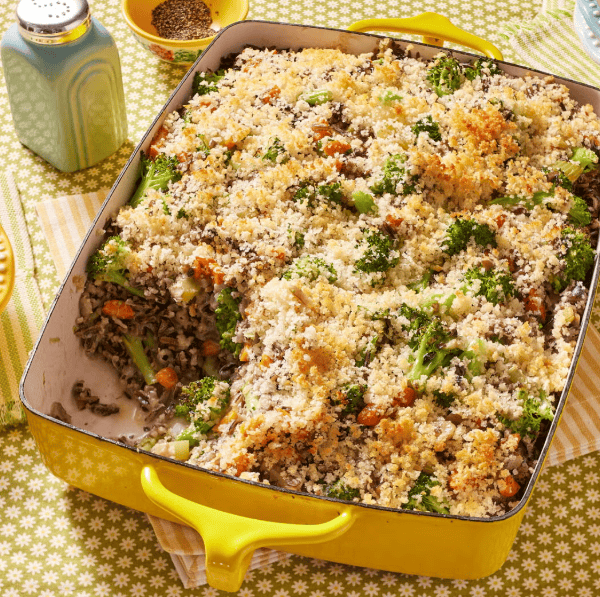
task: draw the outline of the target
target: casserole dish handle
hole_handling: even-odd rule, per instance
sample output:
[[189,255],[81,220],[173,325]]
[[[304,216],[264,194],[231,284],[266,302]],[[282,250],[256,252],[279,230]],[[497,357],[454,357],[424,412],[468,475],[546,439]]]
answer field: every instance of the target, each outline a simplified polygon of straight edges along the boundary
[[443,47],[444,40],[471,48],[484,54],[485,56],[499,60],[503,60],[502,54],[498,48],[486,40],[465,31],[454,25],[448,18],[433,12],[426,12],[422,14],[407,18],[377,18],[360,20],[349,26],[348,30],[353,32],[380,31],[390,31],[423,36],[423,43]]
[[321,543],[339,537],[351,527],[354,521],[354,517],[349,508],[344,510],[335,518],[322,524],[308,525],[280,523],[248,518],[217,510],[198,504],[171,492],[162,484],[155,469],[146,465],[142,470],[141,479],[142,487],[147,497],[155,504],[181,521],[197,530],[202,537],[205,548],[207,582],[214,588],[230,592],[238,591],[242,583],[254,551],[258,547]]

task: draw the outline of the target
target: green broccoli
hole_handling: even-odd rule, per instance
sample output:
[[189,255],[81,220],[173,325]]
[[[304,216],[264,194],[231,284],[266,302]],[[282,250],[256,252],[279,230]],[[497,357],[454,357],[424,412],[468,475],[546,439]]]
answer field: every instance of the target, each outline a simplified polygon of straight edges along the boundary
[[357,367],[367,366],[374,358],[378,347],[379,337],[380,336],[376,335],[371,338],[359,353],[359,358],[356,359],[355,363]]
[[455,91],[460,88],[463,78],[462,68],[457,60],[449,56],[444,56],[437,59],[433,65],[428,69],[427,80],[430,84],[438,96],[442,96],[451,94]]
[[213,377],[204,377],[181,388],[180,401],[175,408],[175,415],[186,419],[194,424],[194,431],[206,436],[222,416],[228,407],[230,399],[230,390],[228,382],[221,381]]
[[131,250],[129,244],[118,236],[114,236],[107,239],[102,245],[90,258],[87,263],[86,270],[91,278],[96,281],[109,282],[119,285],[138,297],[144,297],[144,292],[130,285],[127,276],[128,272],[125,262],[127,256]]
[[441,141],[442,139],[438,124],[432,120],[432,117],[428,115],[415,123],[411,128],[412,132],[418,137],[420,133],[427,133],[432,141]]
[[410,184],[406,179],[406,172],[405,168],[401,166],[407,159],[405,155],[401,154],[393,154],[388,157],[383,168],[383,178],[369,188],[375,195],[380,196],[386,193],[397,195],[397,188],[399,183],[403,183],[402,190],[402,194],[407,195],[415,191],[414,181],[417,177],[411,177]]
[[167,190],[169,182],[178,182],[181,178],[181,173],[177,171],[178,162],[176,157],[168,157],[163,154],[158,155],[154,160],[149,159],[142,151],[141,156],[141,179],[133,195],[130,200],[130,205],[135,208],[141,201],[147,190],[152,189],[159,191]]
[[316,185],[309,181],[305,181],[300,186],[293,196],[293,200],[301,203],[306,199],[309,207],[312,207],[317,199],[323,199],[331,203],[340,205],[342,203],[343,195],[340,182],[332,183],[328,185]]
[[303,100],[307,103],[312,106],[320,105],[328,102],[333,99],[333,94],[330,90],[326,89],[318,89],[316,90],[304,92],[299,95],[298,100]]
[[535,206],[544,204],[544,199],[553,197],[555,192],[537,191],[530,198],[519,196],[509,196],[499,197],[490,202],[493,205],[500,205],[505,207],[509,207],[517,205],[523,205],[528,210],[532,210]]
[[418,293],[428,287],[430,283],[432,277],[435,273],[433,269],[428,269],[421,278],[411,283],[407,284],[407,288],[411,289]]
[[396,266],[399,261],[399,257],[391,257],[395,244],[393,239],[385,233],[374,230],[367,230],[364,234],[363,243],[366,244],[366,249],[363,255],[355,264],[355,271],[360,272],[369,273],[380,272],[384,273]]
[[553,287],[556,292],[561,292],[574,280],[584,281],[588,272],[594,261],[595,252],[590,243],[589,238],[582,232],[569,227],[562,230],[562,244],[558,255],[564,263],[563,269],[560,275],[556,276],[553,280]]
[[484,248],[488,246],[496,247],[497,245],[494,233],[486,224],[479,224],[474,220],[458,218],[449,226],[446,232],[446,237],[443,242],[442,247],[443,251],[451,257],[466,249],[468,244],[471,239]]
[[485,268],[476,266],[467,270],[464,276],[466,281],[472,286],[478,281],[480,282],[479,287],[475,293],[475,296],[484,296],[487,301],[495,305],[509,298],[517,295],[512,278],[509,273],[494,269],[486,270]]
[[227,286],[217,295],[217,307],[215,311],[216,319],[216,326],[220,336],[220,346],[234,354],[235,357],[239,356],[242,348],[242,344],[234,342],[233,339],[238,321],[242,319],[239,309],[239,305],[241,301],[241,296],[235,298],[231,295],[235,290]]
[[144,347],[144,341],[140,338],[126,333],[122,338],[122,342],[131,358],[134,363],[143,377],[147,385],[154,385],[157,381],[156,374],[152,365],[146,354]]
[[467,371],[468,373],[467,377],[471,378],[483,375],[485,366],[488,359],[488,353],[487,346],[484,340],[478,339],[469,345],[468,349],[461,353],[460,353],[459,357],[466,362]]
[[354,206],[358,212],[363,214],[372,212],[373,213],[377,213],[378,209],[376,204],[373,199],[371,195],[362,191],[356,191],[352,193],[352,199]]
[[388,105],[394,102],[402,100],[402,96],[398,95],[395,90],[391,89],[387,89],[379,95],[379,101],[384,105]]
[[449,408],[453,403],[456,397],[455,395],[443,392],[439,390],[435,390],[433,393],[435,401],[437,405],[443,408]]
[[422,376],[430,377],[438,368],[447,366],[455,356],[459,356],[463,351],[446,347],[448,343],[453,337],[445,327],[439,317],[432,316],[422,309],[416,308],[404,304],[400,306],[399,314],[408,320],[408,324],[402,324],[402,329],[408,333],[408,345],[414,351],[413,357],[413,364],[407,376],[410,381],[419,381]]
[[355,498],[359,497],[360,493],[358,489],[348,487],[340,478],[338,480],[324,488],[324,494],[328,497],[339,499],[347,501],[351,501]]
[[336,405],[342,405],[341,415],[346,415],[355,414],[361,410],[364,406],[364,402],[363,398],[364,394],[367,389],[367,385],[355,384],[347,383],[336,394],[336,398],[332,401]]
[[571,183],[574,183],[582,174],[597,169],[599,160],[597,154],[591,150],[583,147],[579,147],[574,149],[570,158],[566,161],[559,161],[553,164],[550,169],[562,172]]
[[582,227],[590,225],[591,221],[591,215],[587,203],[581,197],[573,196],[573,202],[568,213],[568,217],[571,224],[575,226]]
[[514,420],[501,415],[497,415],[498,420],[512,431],[519,434],[522,437],[528,436],[535,440],[540,429],[543,420],[552,421],[554,415],[550,403],[545,400],[546,396],[545,392],[541,391],[538,397],[529,396],[525,390],[519,390],[517,397],[522,403],[523,411],[520,417]]
[[502,74],[502,70],[497,66],[496,62],[488,58],[478,58],[472,65],[464,69],[464,76],[471,81],[478,77]]
[[198,72],[195,74],[192,86],[192,95],[204,95],[218,90],[217,82],[222,79],[225,74],[225,70],[220,70],[211,74],[202,72]]
[[262,161],[269,161],[275,164],[279,155],[284,156],[280,162],[280,163],[284,163],[290,159],[285,156],[286,152],[285,148],[279,138],[275,137],[273,141],[262,156]]
[[299,277],[304,277],[311,281],[315,281],[320,275],[324,275],[329,282],[333,284],[338,280],[337,272],[333,266],[321,258],[305,255],[295,260],[287,271],[282,274],[282,279],[291,280],[294,276]]
[[561,169],[546,168],[542,170],[547,174],[548,181],[553,182],[553,186],[559,186],[571,192],[573,189],[573,184],[571,181]]
[[408,502],[402,506],[403,509],[410,510],[415,510],[426,512],[433,512],[441,514],[449,514],[449,508],[435,497],[431,495],[431,488],[440,485],[439,481],[435,480],[432,475],[421,472],[413,487],[408,494]]

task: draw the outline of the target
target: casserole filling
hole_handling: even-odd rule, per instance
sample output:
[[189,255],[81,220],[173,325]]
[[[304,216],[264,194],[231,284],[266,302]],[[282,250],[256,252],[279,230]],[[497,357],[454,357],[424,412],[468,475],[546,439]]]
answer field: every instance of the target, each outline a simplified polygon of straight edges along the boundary
[[[167,117],[143,161],[141,184],[129,203],[117,213],[98,252],[92,257],[76,330],[87,352],[110,361],[122,378],[124,393],[143,408],[147,432],[142,438],[120,438],[148,450],[242,478],[319,495],[391,507],[481,517],[497,515],[515,506],[530,476],[570,368],[593,263],[600,122],[589,106],[578,105],[554,79],[507,77],[491,59],[462,65],[446,53],[426,62],[385,42],[377,54],[353,56],[336,50],[308,49],[299,52],[247,49],[217,74],[197,74],[190,102]],[[83,382],[73,388],[77,407],[104,410]]]

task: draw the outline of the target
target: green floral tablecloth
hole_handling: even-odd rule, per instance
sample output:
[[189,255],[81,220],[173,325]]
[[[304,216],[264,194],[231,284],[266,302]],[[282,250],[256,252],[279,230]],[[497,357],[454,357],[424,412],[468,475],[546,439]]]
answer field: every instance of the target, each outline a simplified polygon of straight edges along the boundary
[[[66,594],[81,597],[134,597],[217,596],[219,592],[208,587],[186,591],[182,587],[168,555],[159,549],[146,516],[73,488],[52,476],[43,466],[28,428],[22,426],[0,431],[0,596],[61,597]],[[549,469],[543,474],[508,561],[496,574],[478,581],[447,581],[343,566],[294,556],[247,575],[240,597],[326,597],[330,595],[349,597],[483,597],[491,594],[506,597],[598,597],[600,591],[600,457],[598,452]],[[73,174],[60,174],[19,144],[13,129],[4,83],[0,80],[0,168],[14,171],[17,178],[34,253],[37,281],[46,307],[51,303],[59,283],[47,245],[36,217],[35,204],[54,197],[92,191],[111,185],[135,145],[186,70],[170,66],[148,55],[133,39],[120,15],[119,0],[91,0],[92,13],[107,27],[117,41],[121,56],[127,105],[130,141],[116,154],[95,167]],[[410,16],[428,10],[444,13],[458,25],[497,43],[508,60],[516,61],[512,43],[500,35],[500,28],[511,21],[531,21],[541,7],[541,0],[467,0],[462,3],[447,3],[441,0],[384,0],[374,5],[370,0],[294,2],[287,0],[251,0],[250,18],[342,27],[366,17]],[[0,0],[0,31],[6,30],[12,22],[16,0]]]

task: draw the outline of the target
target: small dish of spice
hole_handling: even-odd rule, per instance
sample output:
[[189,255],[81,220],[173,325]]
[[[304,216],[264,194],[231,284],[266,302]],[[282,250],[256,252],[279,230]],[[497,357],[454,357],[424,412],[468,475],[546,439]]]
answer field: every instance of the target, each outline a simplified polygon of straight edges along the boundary
[[183,40],[199,39],[213,36],[216,32],[213,26],[213,19],[209,7],[201,0],[165,0],[152,10],[152,22],[160,37],[168,39]]
[[210,44],[219,30],[235,22],[245,19],[249,10],[248,0],[122,0],[122,13],[135,38],[144,47],[153,55],[172,64],[186,66],[192,64],[203,50]]

